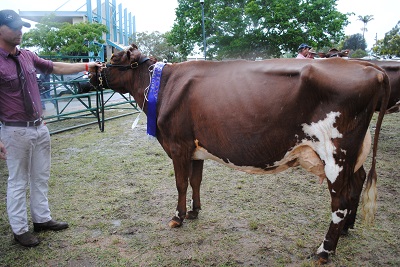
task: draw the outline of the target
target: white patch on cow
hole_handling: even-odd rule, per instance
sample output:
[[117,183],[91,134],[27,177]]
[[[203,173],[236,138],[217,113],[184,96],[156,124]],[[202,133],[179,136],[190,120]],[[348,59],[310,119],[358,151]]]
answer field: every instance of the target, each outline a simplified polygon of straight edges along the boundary
[[333,156],[336,152],[336,149],[331,139],[340,138],[343,136],[333,125],[336,121],[336,117],[340,117],[340,112],[330,112],[325,119],[309,125],[305,123],[302,124],[303,128],[303,132],[309,136],[318,140],[312,140],[312,147],[323,161],[326,163],[324,168],[326,176],[332,183],[334,183],[343,167],[337,165]]
[[[332,222],[336,224],[340,223],[345,218],[347,214],[347,209],[343,210],[338,210],[332,213]],[[343,215],[343,218],[340,217],[336,214],[340,214],[339,213]]]
[[331,191],[332,193],[336,193],[336,192],[333,188]]
[[328,253],[329,254],[330,254],[334,251],[331,251],[325,250],[324,246],[324,242],[322,242],[322,243],[318,249],[317,250],[317,254],[324,252]]
[[208,152],[205,148],[198,146],[197,147],[192,157],[193,159],[198,160],[209,160],[207,159],[213,160],[229,167],[235,169],[249,173],[256,174],[272,173],[276,173],[276,171],[266,171],[260,168],[258,168],[251,166],[237,166],[230,162],[228,158],[228,163],[223,160],[222,159],[215,156]]
[[[205,160],[210,159],[218,162],[231,168],[253,174],[272,174],[284,171],[290,167],[294,167],[300,165],[306,170],[320,177],[321,181],[326,178],[324,171],[323,163],[318,155],[313,151],[311,141],[307,140],[304,141],[293,148],[289,149],[288,151],[282,159],[269,166],[270,170],[266,170],[262,168],[258,168],[253,166],[238,166],[232,163],[227,158],[227,162],[216,156],[210,153],[204,148],[199,146],[199,142],[196,138],[194,141],[196,148],[192,156],[193,159],[198,160]],[[293,162],[294,159],[297,162]],[[288,164],[290,161],[290,165]]]
[[[338,112],[332,112],[328,114],[326,119],[310,125],[303,124],[303,131],[313,139],[309,140],[305,139],[299,141],[299,136],[295,133],[295,137],[298,143],[295,147],[289,148],[283,158],[268,166],[269,170],[252,166],[238,166],[230,162],[229,159],[224,160],[210,153],[203,147],[199,145],[199,140],[195,139],[194,141],[196,148],[192,156],[193,160],[213,160],[231,168],[253,174],[274,174],[285,170],[290,167],[301,166],[307,171],[317,175],[320,179],[320,183],[328,177],[333,184],[342,168],[336,164],[333,155],[336,151],[332,141],[333,138],[341,138],[342,136],[333,125],[336,117],[341,114]],[[361,166],[365,159],[360,160]],[[344,163],[344,158],[339,161]],[[369,148],[364,150],[368,152]],[[344,153],[347,151],[340,150]],[[362,153],[365,155],[368,153]]]
[[371,148],[372,137],[371,136],[370,130],[368,127],[368,131],[367,129],[366,134],[362,145],[361,150],[359,153],[356,164],[354,172],[355,172],[362,166],[365,161],[366,160]]

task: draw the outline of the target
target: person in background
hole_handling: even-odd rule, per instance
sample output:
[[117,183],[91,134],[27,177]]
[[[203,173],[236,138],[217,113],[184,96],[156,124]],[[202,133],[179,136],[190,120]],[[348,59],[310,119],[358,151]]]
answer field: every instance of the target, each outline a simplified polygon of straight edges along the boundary
[[50,83],[49,85],[50,79],[50,74],[46,73],[41,73],[39,76],[38,81],[39,89],[42,101],[41,100],[43,110],[46,110],[46,102],[49,102],[45,100],[47,99],[51,99],[50,102],[54,105],[55,105],[55,101],[53,100],[51,98],[50,92],[51,88]]
[[36,70],[42,73],[69,74],[90,70],[94,72],[96,67],[101,67],[100,63],[96,62],[82,63],[72,63],[54,62],[40,58],[34,53],[28,50],[18,48],[22,40],[22,27],[30,27],[29,23],[22,21],[19,15],[14,10],[0,10],[0,119],[1,123],[0,148],[0,158],[6,160],[9,175],[7,186],[7,213],[15,241],[23,246],[32,247],[40,243],[39,239],[29,231],[27,215],[27,187],[30,186],[30,209],[33,226],[35,232],[50,230],[56,231],[68,228],[68,223],[54,220],[51,215],[48,199],[48,183],[50,175],[50,163],[51,159],[50,142],[50,135],[47,126],[43,123],[41,101],[36,75]]
[[314,59],[317,54],[317,52],[313,49],[312,48],[308,51],[307,58]]
[[311,48],[311,47],[304,43],[302,43],[298,48],[298,54],[296,58],[299,59],[306,59],[308,55],[309,51]]

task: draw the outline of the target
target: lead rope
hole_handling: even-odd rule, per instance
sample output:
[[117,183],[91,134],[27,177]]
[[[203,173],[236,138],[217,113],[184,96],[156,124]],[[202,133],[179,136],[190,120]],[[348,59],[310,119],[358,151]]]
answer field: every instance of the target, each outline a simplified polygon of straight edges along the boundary
[[132,124],[131,129],[134,130],[139,122],[140,116],[142,114],[145,102],[148,101],[147,94],[148,96],[149,89],[151,84],[152,76],[154,69],[155,64],[154,64],[150,66],[149,65],[148,71],[149,69],[149,84],[144,90],[144,99],[142,107],[140,110],[138,115]]

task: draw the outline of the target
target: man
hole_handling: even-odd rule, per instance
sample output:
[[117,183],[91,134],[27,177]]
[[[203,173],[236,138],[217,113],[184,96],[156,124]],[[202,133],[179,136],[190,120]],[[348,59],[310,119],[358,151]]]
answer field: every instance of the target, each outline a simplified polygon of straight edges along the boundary
[[51,88],[49,83],[50,81],[50,74],[41,73],[38,79],[39,91],[41,96],[42,102],[41,100],[43,110],[46,110],[46,105],[47,99],[50,99],[50,101],[54,106],[56,105],[55,100],[52,99],[50,94]]
[[307,58],[314,59],[317,54],[317,52],[313,49],[312,48],[308,51]]
[[36,77],[36,69],[42,73],[69,74],[91,70],[102,65],[96,62],[84,63],[70,63],[54,62],[42,59],[30,51],[17,48],[22,39],[22,27],[30,27],[29,23],[22,21],[19,15],[11,10],[0,10],[0,119],[1,123],[0,158],[6,160],[9,175],[7,189],[7,211],[11,227],[16,241],[23,246],[32,247],[40,243],[37,237],[29,232],[27,216],[26,199],[26,190],[29,183],[30,187],[30,207],[32,220],[35,232],[46,230],[60,230],[68,228],[68,223],[60,222],[52,219],[47,196],[48,192],[48,182],[50,174],[50,134],[42,119],[42,111],[40,95]]
[[309,51],[311,48],[311,47],[304,43],[302,43],[298,48],[298,54],[296,58],[299,59],[306,59],[308,55]]

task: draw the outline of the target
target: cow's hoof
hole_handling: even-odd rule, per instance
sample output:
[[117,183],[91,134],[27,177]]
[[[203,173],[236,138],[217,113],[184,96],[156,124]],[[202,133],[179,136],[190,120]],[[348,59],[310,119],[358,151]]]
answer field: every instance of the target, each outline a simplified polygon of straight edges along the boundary
[[328,263],[328,259],[329,255],[328,254],[323,252],[323,253],[316,254],[312,254],[306,258],[314,261],[314,262],[316,266],[323,265],[327,264]]
[[316,255],[316,264],[319,265],[324,265],[328,263],[329,254],[325,252],[322,252]]
[[198,217],[199,212],[197,211],[189,211],[186,216],[186,219],[191,219],[189,220],[197,219]]
[[179,218],[175,216],[169,221],[169,223],[168,224],[170,228],[176,228],[182,226],[183,222],[184,221]]

